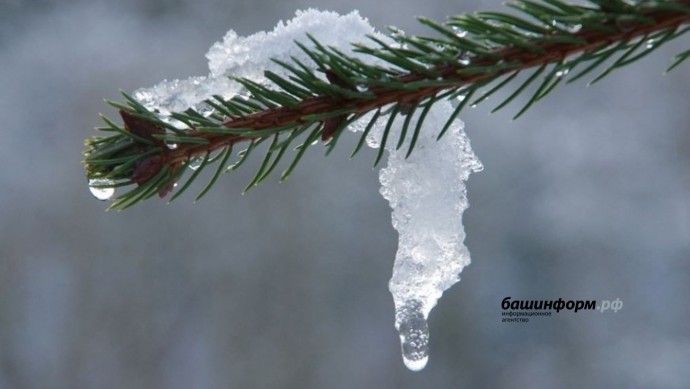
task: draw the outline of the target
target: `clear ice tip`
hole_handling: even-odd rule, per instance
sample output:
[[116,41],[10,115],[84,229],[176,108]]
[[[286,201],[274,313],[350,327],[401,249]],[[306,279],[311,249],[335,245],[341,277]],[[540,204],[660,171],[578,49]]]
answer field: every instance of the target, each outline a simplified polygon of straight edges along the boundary
[[406,367],[410,370],[415,372],[420,371],[425,368],[426,365],[428,361],[428,356],[425,356],[420,359],[407,359],[403,354],[403,361]]
[[399,332],[401,344],[401,348],[403,361],[406,367],[412,371],[420,371],[425,367],[428,361],[429,351],[429,331],[426,317],[421,309],[421,304],[417,301],[410,301],[396,314],[398,322],[396,326]]

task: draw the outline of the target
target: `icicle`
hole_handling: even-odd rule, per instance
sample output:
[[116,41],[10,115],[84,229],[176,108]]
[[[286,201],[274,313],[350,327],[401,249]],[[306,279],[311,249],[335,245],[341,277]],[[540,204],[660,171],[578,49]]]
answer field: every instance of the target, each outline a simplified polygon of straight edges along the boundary
[[[415,371],[423,369],[429,357],[429,329],[426,321],[431,310],[436,304],[442,293],[459,280],[459,274],[470,261],[469,253],[463,242],[465,237],[461,217],[468,205],[466,195],[465,182],[471,173],[482,170],[482,166],[472,151],[460,120],[453,123],[442,141],[436,141],[436,136],[453,110],[451,102],[445,101],[436,103],[429,111],[417,141],[416,150],[408,157],[404,147],[397,151],[395,144],[388,144],[389,157],[387,166],[380,171],[381,193],[389,202],[392,209],[392,224],[399,234],[398,249],[389,288],[393,296],[396,311],[395,326],[400,335],[403,359],[406,366]],[[367,142],[372,147],[377,148],[386,123],[384,119],[371,129]],[[369,122],[366,116],[351,128],[359,132]],[[399,132],[405,118],[398,118],[392,126]],[[397,139],[400,133],[391,133],[388,138]]]

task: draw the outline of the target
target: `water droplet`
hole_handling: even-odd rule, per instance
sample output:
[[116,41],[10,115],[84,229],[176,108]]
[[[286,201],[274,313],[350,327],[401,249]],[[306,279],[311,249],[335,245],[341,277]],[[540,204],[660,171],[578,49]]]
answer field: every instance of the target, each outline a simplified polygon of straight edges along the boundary
[[469,107],[473,108],[476,108],[478,104],[474,103],[476,104],[473,104]]
[[93,196],[99,200],[104,201],[109,199],[113,196],[115,192],[115,188],[110,185],[114,185],[114,181],[107,179],[90,179],[88,183],[90,192]]
[[459,95],[455,97],[458,102],[461,102],[465,100],[466,96],[467,95]]
[[419,301],[411,300],[406,303],[403,307],[396,312],[396,328],[399,332],[403,362],[407,368],[413,371],[420,371],[425,367],[428,361],[429,353],[429,331],[426,316],[422,311],[422,305]]
[[645,47],[648,49],[650,49],[654,47],[656,43],[656,40],[654,39],[650,39],[646,41],[646,43]]
[[471,62],[471,60],[469,56],[462,54],[458,59],[458,63],[464,66],[466,66],[470,64]]
[[190,169],[195,171],[196,170],[201,166],[203,159],[204,158],[194,158],[196,159],[192,160],[188,166],[189,168]]
[[568,74],[570,70],[569,68],[565,68],[565,69],[560,70],[555,73],[555,77],[560,77],[564,76]]
[[362,92],[364,92],[368,91],[368,87],[366,85],[362,84],[357,84],[356,87],[357,91]]
[[455,26],[452,26],[452,30],[454,31],[457,36],[462,38],[466,36],[467,35],[467,31]]
[[166,145],[170,150],[174,150],[177,149],[178,146],[177,143],[166,143]]
[[579,24],[571,24],[563,23],[555,20],[551,22],[551,25],[557,29],[565,31],[571,33],[576,33],[580,31],[583,25]]
[[200,103],[202,104],[197,105],[196,110],[198,113],[204,117],[209,117],[214,112],[214,108],[208,104],[204,103]]

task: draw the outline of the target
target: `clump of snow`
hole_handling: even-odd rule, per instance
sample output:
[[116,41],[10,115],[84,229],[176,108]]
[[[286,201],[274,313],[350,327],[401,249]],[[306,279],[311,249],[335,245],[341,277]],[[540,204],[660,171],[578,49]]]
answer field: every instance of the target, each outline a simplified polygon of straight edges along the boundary
[[[429,110],[414,152],[405,160],[406,147],[394,150],[405,117],[398,117],[393,125],[386,148],[389,154],[388,165],[380,171],[381,193],[391,204],[393,227],[399,232],[399,244],[389,288],[395,303],[395,327],[399,331],[404,363],[412,370],[420,370],[427,364],[429,333],[426,319],[442,293],[459,280],[459,274],[470,261],[469,253],[464,244],[465,234],[461,219],[463,211],[468,207],[465,183],[471,173],[481,170],[482,166],[472,151],[460,120],[453,123],[444,138],[437,142],[436,136],[452,112],[451,103],[440,100]],[[288,72],[269,59],[273,58],[288,62],[294,57],[307,64],[312,63],[309,57],[294,44],[294,40],[307,41],[306,34],[310,33],[323,44],[351,54],[352,43],[366,41],[366,34],[373,34],[382,40],[390,42],[389,38],[378,33],[356,12],[341,16],[336,13],[311,10],[297,12],[296,17],[286,23],[280,22],[273,31],[257,33],[248,37],[240,37],[231,29],[221,42],[214,43],[208,54],[210,72],[208,76],[163,82],[153,87],[136,91],[134,96],[148,108],[162,112],[181,111],[191,107],[206,113],[209,108],[202,101],[215,94],[228,98],[245,92],[240,85],[229,80],[229,76],[247,78],[270,87],[262,72],[268,69],[281,76],[289,76]],[[377,149],[387,120],[380,119],[370,132],[366,143]],[[355,132],[363,130],[371,116],[366,116],[349,128]]]
[[271,58],[290,63],[293,56],[304,63],[312,63],[310,58],[293,41],[308,43],[307,32],[315,37],[326,46],[332,46],[347,52],[351,50],[351,43],[366,42],[366,35],[375,33],[373,27],[355,11],[345,15],[332,12],[309,9],[304,11],[297,11],[294,18],[286,22],[280,21],[273,31],[256,33],[247,37],[241,37],[233,30],[228,31],[222,41],[214,43],[206,54],[210,71],[209,75],[179,80],[164,81],[153,87],[136,90],[133,96],[149,109],[158,110],[163,113],[183,111],[191,107],[202,110],[207,107],[202,101],[218,94],[226,99],[246,92],[242,86],[228,78],[230,77],[243,77],[268,86],[269,82],[263,74],[266,69],[286,78],[291,74],[285,69],[271,60]]

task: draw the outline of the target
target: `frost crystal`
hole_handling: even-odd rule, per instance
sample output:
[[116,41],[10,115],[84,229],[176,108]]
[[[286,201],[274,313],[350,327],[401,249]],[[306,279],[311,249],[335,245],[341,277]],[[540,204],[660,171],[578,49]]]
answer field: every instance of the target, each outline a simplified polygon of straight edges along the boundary
[[[442,293],[459,280],[459,274],[470,261],[469,253],[463,242],[465,237],[461,216],[467,205],[465,183],[470,173],[481,170],[482,166],[473,153],[460,121],[453,123],[443,140],[436,142],[436,135],[452,112],[451,102],[436,102],[428,113],[413,153],[405,160],[406,147],[395,150],[396,141],[389,141],[386,147],[389,153],[388,165],[380,171],[381,193],[391,203],[393,227],[399,232],[399,246],[389,287],[395,302],[395,327],[399,331],[404,363],[411,370],[422,370],[428,361],[429,334],[427,318]],[[351,52],[352,43],[366,41],[366,35],[371,34],[384,41],[392,43],[390,39],[378,33],[356,12],[341,16],[336,13],[311,10],[297,12],[296,17],[286,23],[280,22],[273,31],[257,33],[248,37],[240,37],[231,29],[221,42],[214,43],[207,54],[210,71],[208,76],[163,82],[151,88],[136,91],[134,96],[148,108],[157,111],[164,117],[170,112],[194,108],[201,113],[209,110],[203,101],[216,94],[227,98],[248,93],[238,84],[229,80],[228,76],[247,78],[268,87],[272,86],[263,74],[266,69],[286,78],[290,74],[270,59],[275,58],[289,63],[293,57],[305,63],[312,63],[311,59],[294,44],[295,39],[306,43],[306,34],[310,33],[325,46],[332,46],[357,57],[361,55]],[[382,119],[370,132],[367,141],[370,147],[378,148],[386,121]],[[397,140],[405,118],[398,116],[388,139]],[[353,132],[362,131],[369,120],[365,117],[350,127]]]

